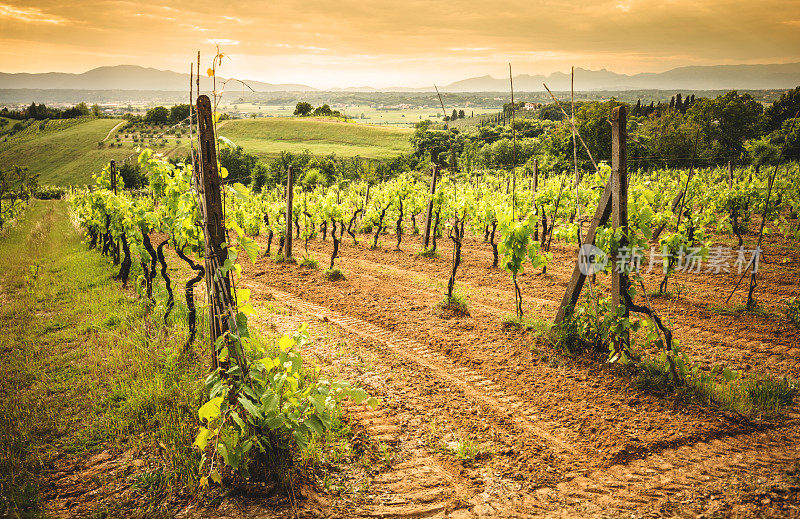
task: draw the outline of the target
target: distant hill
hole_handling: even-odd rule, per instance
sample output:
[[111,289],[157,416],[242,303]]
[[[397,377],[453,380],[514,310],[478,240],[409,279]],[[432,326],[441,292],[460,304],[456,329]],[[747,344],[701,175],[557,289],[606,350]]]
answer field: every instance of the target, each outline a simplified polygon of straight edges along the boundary
[[[800,63],[772,65],[732,65],[680,67],[661,73],[643,73],[632,75],[619,74],[606,70],[593,71],[580,68],[575,69],[575,90],[616,90],[639,89],[667,90],[674,89],[701,90],[726,90],[731,89],[754,90],[792,88],[800,84]],[[559,71],[548,76],[524,74],[514,77],[514,89],[520,91],[544,91],[543,82],[551,89],[562,91],[570,89],[570,75]],[[440,89],[449,92],[476,92],[509,91],[509,82],[507,78],[498,79],[487,75],[455,82]]]
[[[61,73],[0,73],[0,89],[42,89],[111,90],[183,91],[189,88],[189,74],[130,65],[98,67],[81,74]],[[307,85],[295,84],[272,84],[255,81],[245,81],[254,90],[260,92],[295,91],[311,91],[317,90]],[[202,73],[201,78],[201,89],[208,92],[212,89],[212,79]],[[224,82],[225,78],[217,77],[217,84]],[[241,89],[242,85],[236,81],[234,88]]]
[[[662,73],[620,74],[603,69],[597,71],[575,68],[575,88],[580,91],[601,90],[631,90],[635,89],[654,90],[723,90],[736,89],[747,90],[786,89],[800,85],[800,62],[785,64],[694,66],[676,68]],[[112,90],[135,91],[186,91],[189,84],[188,74],[129,65],[98,67],[82,74],[57,73],[0,73],[0,90],[25,89],[50,90],[88,90],[93,91]],[[505,92],[509,90],[508,79],[486,75],[462,80],[440,87],[440,91],[453,93],[474,92]],[[570,74],[556,72],[546,76],[522,74],[513,78],[516,91],[537,92],[544,90],[543,82],[552,90],[570,90]],[[310,92],[319,90],[304,84],[274,84],[245,80],[255,92]],[[434,90],[432,86],[419,88],[401,87],[376,88],[368,86],[331,89],[335,92],[429,92]],[[202,91],[212,90],[212,80],[204,75],[200,78]],[[243,88],[237,81],[232,88],[238,91]],[[217,77],[218,84],[226,79]]]

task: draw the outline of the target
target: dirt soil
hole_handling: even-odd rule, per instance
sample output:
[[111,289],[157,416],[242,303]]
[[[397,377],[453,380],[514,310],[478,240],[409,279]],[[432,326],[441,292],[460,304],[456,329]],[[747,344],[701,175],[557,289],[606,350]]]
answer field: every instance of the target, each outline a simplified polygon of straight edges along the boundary
[[[313,354],[371,390],[387,404],[375,411],[348,409],[352,420],[377,441],[392,445],[398,462],[372,480],[369,493],[342,516],[445,516],[460,517],[617,516],[623,512],[655,516],[715,514],[726,516],[799,516],[798,488],[792,472],[800,454],[798,416],[794,410],[781,421],[748,420],[733,413],[636,390],[623,369],[592,358],[568,358],[528,333],[504,330],[501,319],[513,311],[513,287],[507,272],[493,267],[490,246],[472,238],[465,243],[457,284],[469,302],[469,315],[454,317],[437,310],[451,265],[451,246],[440,240],[441,258],[418,257],[419,237],[405,237],[401,251],[387,249],[395,243],[389,236],[384,249],[370,250],[365,236],[358,245],[343,242],[338,261],[347,279],[327,282],[317,270],[263,258],[254,265],[246,264],[243,284],[260,303],[285,307],[284,323],[270,323],[287,329],[304,319],[325,330]],[[800,331],[780,315],[782,301],[800,293],[800,253],[786,248],[780,255],[789,259],[762,266],[757,296],[766,314],[721,313],[725,298],[738,279],[738,274],[678,274],[671,284],[684,287],[679,297],[653,299],[655,307],[674,324],[675,334],[689,355],[707,365],[720,364],[747,372],[800,376]],[[546,274],[527,272],[520,278],[526,315],[552,320],[574,264],[574,247],[553,244],[554,258]],[[357,344],[369,361],[345,367],[335,349],[342,343]],[[464,442],[474,442],[485,455],[463,461],[451,451]],[[312,239],[307,250],[326,265],[332,242]],[[647,287],[657,286],[659,276],[645,276]],[[297,241],[295,256],[303,254],[304,243]],[[430,477],[417,482],[420,469]]]
[[[321,271],[260,257],[255,265],[243,260],[244,276],[239,286],[250,289],[260,317],[254,324],[267,332],[288,332],[309,321],[315,341],[306,351],[332,375],[360,385],[382,401],[377,409],[347,404],[343,416],[374,461],[346,491],[330,489],[319,479],[298,489],[298,508],[271,497],[228,495],[213,505],[187,500],[172,502],[175,518],[374,517],[800,517],[800,418],[795,407],[781,420],[750,419],[706,405],[637,390],[625,368],[605,363],[603,358],[569,357],[532,333],[503,328],[503,318],[513,313],[513,286],[507,272],[493,267],[491,247],[472,236],[465,241],[456,287],[468,299],[469,315],[454,315],[438,309],[451,268],[452,244],[440,238],[440,258],[419,257],[420,237],[405,236],[400,250],[393,250],[395,237],[385,236],[383,249],[369,250],[370,238],[360,235],[358,245],[346,238],[336,264],[345,271],[345,280],[325,281]],[[720,364],[749,373],[800,378],[800,331],[781,315],[784,300],[800,294],[800,251],[769,236],[770,263],[761,267],[757,295],[762,314],[727,311],[746,297],[746,288],[724,303],[739,277],[735,271],[721,274],[677,274],[671,282],[672,296],[652,299],[658,312],[669,320],[685,352],[706,366]],[[82,517],[106,502],[115,505],[138,496],[123,482],[146,468],[148,454],[128,452],[118,455],[105,452],[87,460],[67,460],[53,473],[45,501],[55,517]],[[573,268],[576,248],[553,243],[553,260],[545,273],[527,271],[519,278],[526,316],[552,321]],[[308,252],[326,266],[333,243],[317,239],[308,242]],[[645,285],[657,288],[660,276],[646,274]],[[295,241],[295,257],[304,254],[304,242]],[[171,261],[174,279],[186,269]]]

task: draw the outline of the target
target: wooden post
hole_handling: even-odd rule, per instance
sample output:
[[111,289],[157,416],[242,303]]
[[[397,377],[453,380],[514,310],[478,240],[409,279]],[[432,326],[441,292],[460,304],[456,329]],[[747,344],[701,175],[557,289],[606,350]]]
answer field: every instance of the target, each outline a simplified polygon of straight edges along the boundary
[[[554,322],[556,324],[561,323],[567,315],[571,313],[580,296],[586,276],[582,271],[580,267],[580,262],[576,261],[574,269],[564,295],[559,306]],[[584,239],[584,244],[593,244],[596,234],[597,228],[608,220],[611,213],[612,183],[610,179],[606,185],[602,194],[595,213],[590,223]]]
[[732,189],[733,181],[733,166],[732,161],[728,161],[728,167],[727,171],[728,177],[728,183],[729,189]]
[[110,160],[110,172],[112,189],[114,194],[117,195],[117,174],[115,160]]
[[287,259],[292,257],[292,236],[293,214],[293,187],[294,181],[293,166],[289,164],[287,172],[286,199],[287,206],[286,209],[286,231],[284,245],[284,252]]
[[[227,258],[227,249],[223,244],[227,242],[221,196],[221,181],[219,177],[211,103],[207,95],[200,95],[197,100],[199,171],[199,189],[200,207],[204,216],[205,254],[206,280],[210,313],[210,336],[212,344],[229,329],[228,312],[232,301],[230,275],[220,276],[218,270]],[[215,370],[218,366],[218,357],[214,349],[212,362]]]
[[433,165],[432,170],[432,175],[430,187],[430,192],[431,198],[428,202],[426,211],[425,226],[423,237],[423,249],[428,249],[429,245],[430,237],[431,223],[433,204],[432,198],[435,193],[438,173],[438,169],[436,165]]
[[[612,171],[611,175],[612,191],[612,225],[614,230],[621,228],[624,236],[627,232],[628,217],[627,219],[627,165],[626,142],[626,109],[623,105],[614,108],[612,112]],[[620,290],[627,290],[626,275],[623,270],[627,267],[618,265],[612,254],[611,261],[612,266],[611,281],[611,306],[612,312],[621,303],[620,296]],[[626,246],[627,242],[623,236],[620,246]]]
[[533,166],[533,188],[534,194],[538,189],[538,159],[534,159]]

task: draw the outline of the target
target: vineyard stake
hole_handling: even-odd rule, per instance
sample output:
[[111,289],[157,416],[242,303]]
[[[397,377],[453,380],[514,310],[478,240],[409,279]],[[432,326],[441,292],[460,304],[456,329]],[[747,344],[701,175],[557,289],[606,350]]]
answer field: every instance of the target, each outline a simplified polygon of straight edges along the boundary
[[111,178],[112,190],[115,196],[117,193],[117,173],[115,160],[110,160],[110,172]]
[[728,181],[728,185],[729,189],[732,189],[733,183],[733,166],[732,161],[728,161],[727,168]]
[[[612,171],[611,175],[612,183],[612,225],[614,230],[622,228],[622,238],[619,245],[623,247],[627,245],[626,237],[628,229],[627,198],[628,185],[627,178],[626,121],[626,107],[622,105],[612,109]],[[611,261],[612,268],[611,279],[611,306],[613,311],[620,303],[620,290],[625,290],[627,286],[626,274],[622,271],[626,266],[617,265],[616,258],[612,254]]]
[[[554,324],[561,323],[573,310],[578,300],[586,278],[580,267],[580,262],[578,261],[575,266],[566,290],[558,309]],[[594,215],[588,227],[584,242],[586,244],[593,244],[598,227],[607,222],[611,213],[612,181],[610,178],[605,186],[604,190]]]
[[286,231],[284,245],[284,254],[287,259],[292,257],[292,233],[293,211],[293,191],[294,177],[293,166],[289,164],[287,171],[286,198],[287,207],[286,208]]
[[[588,228],[584,243],[593,245],[597,228],[608,221],[611,215],[614,229],[622,227],[624,233],[627,233],[627,182],[626,127],[626,110],[624,105],[613,108],[612,114],[612,176],[606,184],[594,215]],[[587,275],[582,271],[579,258],[575,266],[554,320],[554,324],[559,324],[572,312],[578,300]],[[614,258],[612,256],[612,308],[616,308],[620,301],[620,290],[627,287],[627,277],[617,271]]]
[[229,330],[228,309],[232,303],[230,275],[220,276],[218,270],[228,257],[226,244],[227,240],[224,224],[224,217],[221,199],[221,182],[218,169],[212,112],[210,99],[205,95],[200,95],[197,100],[197,107],[199,167],[199,202],[204,220],[206,280],[209,303],[210,338],[212,343],[212,364],[215,370],[218,366],[218,359],[214,345],[219,337]]
[[430,237],[431,221],[433,205],[433,195],[435,194],[438,170],[437,166],[434,164],[432,167],[432,175],[429,192],[431,197],[428,201],[426,212],[425,224],[425,228],[423,236],[423,249],[428,249],[429,245]]

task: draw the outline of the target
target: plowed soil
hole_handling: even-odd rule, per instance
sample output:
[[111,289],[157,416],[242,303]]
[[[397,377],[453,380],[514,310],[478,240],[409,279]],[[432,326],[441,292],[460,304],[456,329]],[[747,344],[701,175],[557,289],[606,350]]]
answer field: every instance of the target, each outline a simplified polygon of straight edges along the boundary
[[[395,462],[374,478],[361,502],[340,504],[326,512],[339,516],[417,517],[432,516],[468,517],[617,516],[623,512],[654,516],[700,515],[788,517],[800,514],[796,475],[800,434],[795,410],[782,420],[749,419],[708,406],[637,390],[624,369],[597,358],[567,357],[531,334],[503,329],[502,318],[513,312],[513,287],[507,272],[493,267],[490,246],[472,238],[466,242],[456,284],[469,301],[469,316],[452,316],[437,309],[451,266],[451,244],[440,241],[441,258],[419,258],[419,237],[405,237],[401,251],[388,249],[396,242],[389,236],[383,249],[370,250],[365,236],[357,245],[346,239],[336,264],[345,270],[346,280],[326,281],[320,271],[262,258],[254,265],[246,263],[243,284],[258,302],[282,306],[288,313],[268,324],[289,329],[304,320],[321,330],[313,354],[347,378],[360,382],[385,402],[377,411],[347,408],[349,418],[369,436],[391,447]],[[757,293],[763,314],[726,312],[725,300],[739,277],[736,272],[717,274],[678,274],[671,284],[682,288],[678,297],[653,299],[654,307],[674,325],[675,334],[690,357],[709,365],[718,363],[747,372],[800,377],[800,331],[780,314],[784,299],[800,294],[800,253],[776,241],[764,249],[781,253],[761,268]],[[575,247],[553,244],[554,257],[546,274],[527,272],[520,278],[526,316],[552,320],[574,264]],[[307,250],[327,265],[331,241],[312,240]],[[350,362],[336,351],[343,342],[358,348],[360,362]],[[465,442],[476,445],[479,454],[464,460],[453,453]],[[656,287],[660,277],[645,275],[647,287]],[[746,297],[746,287],[731,299],[734,304]],[[295,242],[295,257],[303,254],[303,241]]]

